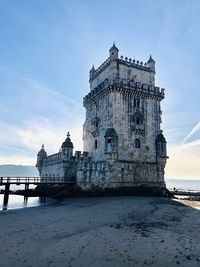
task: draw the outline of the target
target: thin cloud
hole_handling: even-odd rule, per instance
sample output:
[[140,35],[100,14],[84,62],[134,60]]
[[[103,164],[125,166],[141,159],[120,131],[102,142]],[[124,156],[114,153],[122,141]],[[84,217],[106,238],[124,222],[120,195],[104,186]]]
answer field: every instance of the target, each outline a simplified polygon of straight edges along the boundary
[[[23,156],[24,164],[35,164],[37,153],[43,143],[48,154],[57,153],[66,137],[66,132],[70,130],[72,142],[74,143],[75,150],[82,150],[82,135],[81,128],[78,123],[78,125],[67,125],[62,121],[52,124],[47,121],[42,120],[38,121],[32,121],[34,120],[26,122],[23,126],[17,126],[13,127],[11,124],[0,123],[0,127],[2,130],[0,133],[0,149],[1,147],[0,156],[0,164],[12,163],[15,158],[15,164],[22,164],[21,156],[18,159],[17,155],[25,155],[27,156]],[[11,160],[10,162],[9,157]]]
[[26,88],[26,89],[31,88],[29,89],[34,89],[46,94],[49,94],[62,100],[64,100],[71,103],[72,104],[78,107],[81,107],[80,103],[77,102],[63,94],[57,91],[55,91],[44,86],[35,81],[24,76],[15,71],[9,69],[4,66],[0,65],[0,69],[1,69],[5,72],[6,72],[10,75],[15,77],[20,80],[30,85],[31,86]]
[[[2,116],[0,123],[0,145],[1,149],[0,154],[0,164],[12,163],[19,164],[35,164],[36,156],[38,151],[43,143],[45,144],[48,154],[57,153],[63,141],[65,140],[67,131],[71,132],[72,139],[75,149],[82,150],[82,130],[83,112],[81,112],[81,105],[72,99],[60,93],[41,85],[37,82],[27,78],[22,75],[3,66],[0,66],[0,70],[5,75],[3,75],[5,82],[3,85],[7,94],[9,93],[9,98],[2,99],[1,112],[7,116]],[[12,84],[9,83],[11,79]],[[15,87],[12,86],[14,82]]]
[[200,122],[198,122],[192,129],[189,133],[189,134],[186,135],[183,140],[183,143],[186,143],[194,134],[200,130]]

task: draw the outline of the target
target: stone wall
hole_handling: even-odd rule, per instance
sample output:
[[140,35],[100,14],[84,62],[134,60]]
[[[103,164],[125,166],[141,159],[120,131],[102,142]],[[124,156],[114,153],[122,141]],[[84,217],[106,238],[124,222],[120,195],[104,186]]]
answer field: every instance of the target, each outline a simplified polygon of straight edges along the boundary
[[[116,130],[118,137],[118,158],[121,160],[142,160],[155,161],[155,139],[160,130],[160,116],[158,111],[160,104],[158,100],[154,99],[143,98],[138,96],[136,97],[131,94],[126,94],[122,91],[121,90],[110,92],[96,100],[87,107],[87,112],[86,120],[84,124],[84,151],[88,151],[90,156],[95,160],[105,160],[105,133],[108,128],[113,128]],[[144,117],[138,126],[134,120],[134,116],[138,110]],[[141,147],[139,150],[135,148],[134,143],[136,139],[140,139]],[[135,100],[140,100],[140,105],[135,107],[134,104]],[[97,145],[95,149],[95,141]]]
[[91,189],[96,187],[103,188],[131,187],[136,187],[142,185],[165,187],[163,174],[159,173],[159,165],[163,170],[163,166],[160,166],[159,163],[153,162],[119,161],[99,161],[97,162],[80,162],[78,166],[77,175],[77,183],[82,189],[86,190]]

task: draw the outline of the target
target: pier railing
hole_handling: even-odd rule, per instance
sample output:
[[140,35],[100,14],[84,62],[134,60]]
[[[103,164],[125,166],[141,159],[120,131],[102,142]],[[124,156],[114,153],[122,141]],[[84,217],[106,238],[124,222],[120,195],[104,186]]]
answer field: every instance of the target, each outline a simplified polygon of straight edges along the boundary
[[3,176],[5,177],[0,177],[0,185],[13,184],[19,185],[22,184],[32,184],[36,185],[41,184],[68,184],[73,182],[71,181],[65,181],[64,178],[56,177],[49,177],[45,178],[35,177],[15,177]]
[[12,184],[19,185],[25,185],[25,191],[26,193],[29,189],[29,185],[33,184],[34,185],[55,185],[74,184],[74,181],[65,181],[65,179],[60,177],[46,177],[42,178],[38,177],[22,177],[0,176],[0,186],[5,186],[5,190],[3,190],[4,195],[3,206],[4,208],[2,209],[7,209],[6,207],[8,203],[10,191],[10,187]]
[[174,195],[190,196],[200,196],[200,190],[198,189],[191,189],[175,188],[169,188],[169,191]]

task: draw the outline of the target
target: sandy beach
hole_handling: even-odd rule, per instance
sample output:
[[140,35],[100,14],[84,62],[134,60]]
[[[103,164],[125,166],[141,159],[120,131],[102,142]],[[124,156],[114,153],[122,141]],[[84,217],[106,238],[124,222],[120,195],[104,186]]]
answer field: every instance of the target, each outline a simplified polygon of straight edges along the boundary
[[177,201],[153,197],[98,197],[92,198],[68,199],[61,203],[45,206],[0,212],[0,267],[7,267],[11,266],[20,267],[41,267],[50,266],[54,267],[79,266],[100,266],[104,267],[109,266],[196,266],[200,266],[200,203],[193,201]]

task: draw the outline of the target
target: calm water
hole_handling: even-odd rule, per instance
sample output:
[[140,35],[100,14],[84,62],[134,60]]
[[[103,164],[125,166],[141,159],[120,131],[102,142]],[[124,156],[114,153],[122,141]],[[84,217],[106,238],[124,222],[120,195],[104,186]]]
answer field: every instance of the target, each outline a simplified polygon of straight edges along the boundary
[[166,180],[166,185],[168,189],[173,189],[175,187],[177,189],[189,190],[200,191],[200,180],[188,180],[172,179],[166,179],[165,182]]
[[[30,207],[38,206],[50,203],[49,198],[45,203],[40,201],[39,197],[29,197],[27,202],[24,202],[24,196],[14,195],[10,194],[8,204],[6,208],[8,210],[12,209],[16,209]],[[24,185],[16,186],[18,185],[11,185],[10,190],[14,191],[16,190],[20,190],[24,189]],[[2,194],[0,194],[0,211],[3,210],[3,203],[4,195]],[[4,186],[0,186],[0,190],[3,189],[4,191],[5,187]],[[30,185],[30,189],[35,187],[34,185]],[[54,202],[53,199],[52,202]]]
[[[38,197],[32,197],[28,198],[28,202],[26,203],[24,203],[24,197],[22,196],[14,195],[10,195],[8,204],[7,209],[15,209],[28,207],[32,207],[42,205],[45,203],[41,203]],[[187,180],[173,179],[169,179],[165,181],[168,189],[172,189],[175,187],[176,189],[191,190],[195,190],[200,191],[200,180]],[[24,186],[13,186],[15,185],[11,186],[11,190],[15,190],[24,189]],[[4,209],[3,208],[3,196],[4,195],[0,194],[0,210]],[[5,188],[2,186],[0,186],[0,190]],[[34,188],[34,187],[35,186],[31,187]]]
[[[9,200],[8,204],[7,209],[15,209],[27,207],[32,207],[41,205],[40,201],[38,197],[32,197],[28,198],[28,199],[27,203],[24,203],[24,196],[14,195],[9,195]],[[3,199],[4,195],[2,194],[0,194],[0,210],[4,209],[3,208]]]

